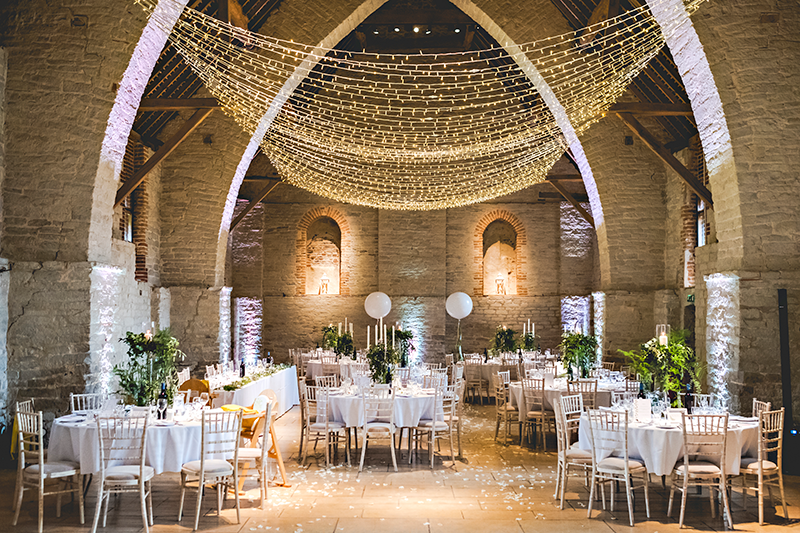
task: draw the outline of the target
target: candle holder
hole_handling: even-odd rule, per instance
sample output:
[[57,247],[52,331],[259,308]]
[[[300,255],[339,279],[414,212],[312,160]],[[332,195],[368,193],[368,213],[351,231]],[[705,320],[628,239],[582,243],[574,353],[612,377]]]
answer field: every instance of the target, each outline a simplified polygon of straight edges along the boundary
[[658,324],[656,327],[656,338],[658,339],[659,345],[664,346],[668,344],[669,337],[671,330],[671,326],[668,324]]

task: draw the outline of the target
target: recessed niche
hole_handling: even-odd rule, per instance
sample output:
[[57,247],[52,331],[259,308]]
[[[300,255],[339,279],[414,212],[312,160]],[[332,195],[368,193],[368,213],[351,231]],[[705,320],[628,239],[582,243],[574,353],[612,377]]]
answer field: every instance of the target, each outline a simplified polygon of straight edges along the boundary
[[489,224],[484,231],[483,236],[483,295],[517,295],[516,258],[517,235],[513,226],[505,220],[498,219]]
[[306,294],[340,294],[341,250],[341,231],[338,225],[331,217],[319,217],[310,224],[306,233],[306,252],[307,256],[306,287]]

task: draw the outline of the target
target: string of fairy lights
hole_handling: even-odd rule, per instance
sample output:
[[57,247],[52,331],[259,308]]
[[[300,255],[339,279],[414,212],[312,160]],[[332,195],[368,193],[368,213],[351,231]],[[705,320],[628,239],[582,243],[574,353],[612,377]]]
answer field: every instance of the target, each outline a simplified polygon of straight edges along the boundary
[[[578,31],[515,46],[513,54],[502,48],[439,54],[381,54],[340,50],[288,41],[243,30],[187,7],[171,31],[170,41],[221,104],[223,110],[252,135],[277,102],[282,102],[260,144],[286,182],[337,201],[385,209],[427,210],[463,206],[512,193],[544,180],[548,171],[564,152],[564,136],[553,114],[520,64],[531,63],[561,105],[578,136],[600,119],[664,45],[664,34],[646,4],[616,17]],[[136,0],[165,31],[171,30],[155,9],[158,0]],[[705,0],[683,0],[686,12],[694,13]]]

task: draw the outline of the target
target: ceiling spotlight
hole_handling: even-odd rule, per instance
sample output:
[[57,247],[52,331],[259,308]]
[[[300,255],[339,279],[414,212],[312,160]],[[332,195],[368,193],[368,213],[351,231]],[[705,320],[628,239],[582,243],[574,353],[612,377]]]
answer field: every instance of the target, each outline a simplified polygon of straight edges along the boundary
[[379,31],[380,30],[376,29],[374,31],[373,29],[373,33],[376,35],[379,35]]
[[459,28],[455,28],[455,33],[460,33],[461,29]]
[[420,29],[418,26],[414,26],[413,28],[413,32],[415,33],[419,33]]
[[430,29],[427,29],[425,33],[426,35],[430,35],[432,33]]
[[399,32],[401,31],[399,27],[395,27],[394,30],[395,32]]

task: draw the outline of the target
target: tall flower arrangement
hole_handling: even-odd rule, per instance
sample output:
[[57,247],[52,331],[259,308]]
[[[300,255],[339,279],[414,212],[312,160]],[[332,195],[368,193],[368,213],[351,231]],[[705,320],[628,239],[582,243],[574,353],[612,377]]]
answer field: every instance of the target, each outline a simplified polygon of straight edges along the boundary
[[399,363],[400,359],[399,353],[392,346],[379,343],[371,347],[367,355],[370,370],[373,382],[388,384],[392,382],[393,376],[393,367]]
[[517,332],[513,329],[502,326],[498,326],[495,333],[490,350],[493,356],[496,356],[502,353],[514,352],[518,346],[515,338]]
[[177,362],[184,359],[185,354],[178,349],[179,343],[168,328],[157,331],[154,335],[148,333],[137,333],[127,332],[126,337],[120,340],[126,344],[128,359],[124,364],[114,366],[113,373],[117,376],[119,383],[119,392],[127,396],[127,400],[138,406],[146,406],[155,401],[161,389],[161,384],[165,382],[167,395],[170,402],[177,387]]
[[572,377],[572,367],[575,366],[579,371],[581,377],[587,377],[589,369],[593,367],[596,361],[597,355],[597,341],[596,337],[578,332],[564,332],[559,347],[561,351],[563,364],[568,367],[568,371]]

